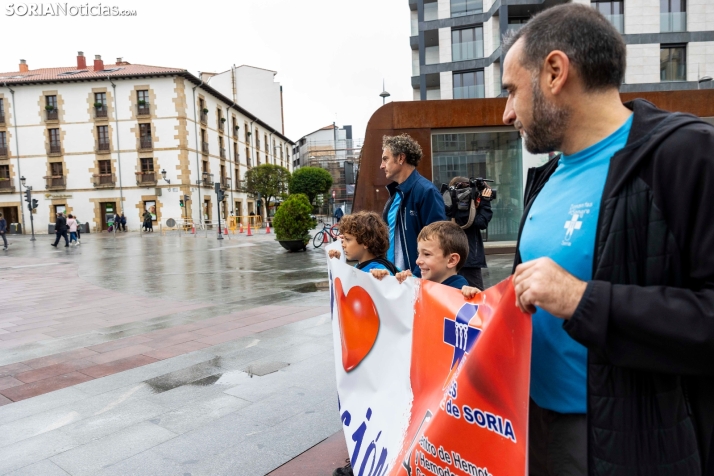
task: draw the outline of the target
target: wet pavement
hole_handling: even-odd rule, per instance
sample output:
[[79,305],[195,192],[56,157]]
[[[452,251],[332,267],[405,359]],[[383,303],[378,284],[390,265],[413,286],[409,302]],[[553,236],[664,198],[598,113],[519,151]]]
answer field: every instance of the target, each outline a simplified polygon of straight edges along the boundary
[[[344,459],[339,437],[327,438],[339,431],[324,252],[309,247],[307,252],[288,253],[261,230],[256,236],[231,235],[219,242],[214,234],[84,234],[81,246],[55,249],[49,246],[52,238],[41,234],[33,245],[26,236],[9,236],[10,250],[0,257],[0,445],[0,474],[191,474],[263,475],[275,470],[277,474],[324,474]],[[492,254],[484,281],[493,284],[509,273],[512,256]],[[325,463],[318,471],[315,460]]]

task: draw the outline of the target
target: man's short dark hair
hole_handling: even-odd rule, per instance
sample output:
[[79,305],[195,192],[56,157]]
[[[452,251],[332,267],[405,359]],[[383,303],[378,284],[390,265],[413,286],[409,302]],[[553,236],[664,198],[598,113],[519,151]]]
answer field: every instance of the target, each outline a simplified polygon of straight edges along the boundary
[[580,75],[585,89],[589,91],[600,91],[612,88],[619,88],[623,81],[626,67],[626,47],[622,36],[606,18],[594,8],[584,5],[571,3],[550,8],[534,16],[527,24],[514,34],[507,35],[503,42],[503,51],[507,52],[519,38],[524,40],[524,48],[520,62],[526,69],[540,71],[546,57],[554,50],[559,50],[565,53]]
[[406,162],[411,165],[417,166],[422,157],[422,147],[412,138],[407,134],[406,133],[396,136],[383,136],[383,148],[389,148],[391,152],[394,156],[399,156],[401,153],[405,154]]

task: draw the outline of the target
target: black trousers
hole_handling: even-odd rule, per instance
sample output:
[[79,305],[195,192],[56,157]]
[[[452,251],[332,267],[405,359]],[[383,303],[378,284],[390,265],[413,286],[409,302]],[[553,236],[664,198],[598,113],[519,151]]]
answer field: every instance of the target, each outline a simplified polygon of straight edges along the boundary
[[587,422],[585,414],[564,414],[541,408],[531,398],[529,408],[529,476],[587,476]]
[[69,245],[69,241],[66,229],[65,231],[60,232],[56,232],[56,239],[54,243],[55,246],[59,243],[60,239],[60,237],[64,237],[64,238],[66,245]]
[[2,232],[0,235],[1,236],[4,243],[4,247],[6,248],[8,247],[8,243],[5,234],[6,236],[6,232]]
[[466,279],[470,286],[483,290],[484,286],[482,277],[481,268],[469,267],[464,267],[457,273]]

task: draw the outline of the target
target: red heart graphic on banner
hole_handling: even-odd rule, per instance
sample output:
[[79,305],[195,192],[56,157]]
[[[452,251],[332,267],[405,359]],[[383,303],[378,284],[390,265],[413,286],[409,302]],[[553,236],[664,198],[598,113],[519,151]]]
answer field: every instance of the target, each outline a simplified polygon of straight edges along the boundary
[[368,292],[359,286],[353,286],[345,297],[341,281],[338,277],[334,283],[341,333],[342,355],[342,363],[345,371],[349,372],[358,366],[361,361],[367,356],[376,341],[380,325],[379,316],[373,301]]

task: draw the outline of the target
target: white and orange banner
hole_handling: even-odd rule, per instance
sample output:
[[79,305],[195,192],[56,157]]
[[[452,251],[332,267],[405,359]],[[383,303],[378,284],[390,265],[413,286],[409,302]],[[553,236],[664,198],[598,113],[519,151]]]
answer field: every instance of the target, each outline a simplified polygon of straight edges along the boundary
[[510,278],[467,301],[458,290],[412,277],[400,284],[391,275],[381,281],[336,259],[328,259],[331,288],[332,320],[340,414],[355,476],[403,476],[434,475],[509,476],[526,474],[531,328],[530,317],[515,306],[515,296]]

